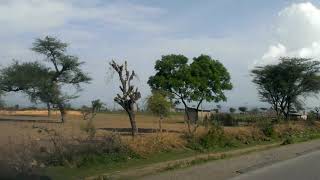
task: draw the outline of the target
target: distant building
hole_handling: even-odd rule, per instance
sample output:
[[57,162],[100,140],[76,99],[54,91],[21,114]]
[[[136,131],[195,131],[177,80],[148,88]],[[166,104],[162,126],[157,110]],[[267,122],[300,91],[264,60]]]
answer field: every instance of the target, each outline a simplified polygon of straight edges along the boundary
[[[199,109],[198,112],[196,108],[188,108],[189,119],[190,119],[192,123],[195,123],[199,121],[199,120],[202,121],[206,116],[209,117],[216,112],[212,110],[207,110]],[[186,113],[185,115],[185,119],[187,119]]]
[[307,115],[305,111],[301,112],[294,111],[290,111],[289,114],[289,118],[292,119],[298,119],[296,120],[300,119],[307,120]]
[[173,111],[176,112],[185,112],[185,109],[183,108],[174,108]]

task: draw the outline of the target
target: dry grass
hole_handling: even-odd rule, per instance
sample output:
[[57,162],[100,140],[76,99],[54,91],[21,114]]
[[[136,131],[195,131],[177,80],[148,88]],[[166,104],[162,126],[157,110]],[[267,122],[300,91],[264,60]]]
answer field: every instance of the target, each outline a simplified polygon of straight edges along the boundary
[[[2,115],[19,116],[47,116],[48,113],[47,110],[26,110],[12,111],[4,110],[0,110],[0,114]],[[71,115],[80,116],[81,114],[81,112],[77,111],[68,111],[67,114]],[[53,111],[51,112],[54,117],[60,115],[60,112],[58,111]]]
[[175,149],[180,149],[184,148],[187,142],[181,136],[181,134],[173,133],[154,133],[149,135],[139,136],[133,139],[131,138],[124,138],[124,142],[136,153],[142,156],[146,156],[154,153],[167,151]]
[[[31,140],[38,141],[47,141],[49,136],[44,133],[39,133],[39,129],[34,127],[44,127],[56,130],[58,133],[63,134],[66,139],[80,138],[86,136],[85,132],[82,131],[80,127],[87,123],[86,121],[82,120],[80,112],[70,111],[67,115],[67,121],[64,123],[50,123],[28,122],[20,122],[0,121],[0,147],[7,147],[9,143],[9,139],[13,140],[17,145],[23,143],[25,137],[30,137]],[[174,115],[163,121],[163,129],[175,132],[151,133],[144,133],[132,140],[130,136],[122,136],[123,140],[135,151],[139,154],[145,155],[156,152],[179,148],[183,148],[186,144],[185,139],[181,136],[186,129],[185,125],[183,122],[183,115]],[[93,119],[94,126],[97,130],[96,137],[102,137],[108,134],[112,131],[127,129],[130,129],[130,124],[126,114],[100,113]],[[227,136],[236,138],[238,140],[244,143],[250,143],[250,141],[256,141],[263,140],[265,137],[259,128],[249,126],[251,127],[225,127],[224,130]],[[158,127],[158,118],[151,115],[143,114],[137,114],[136,118],[138,127],[151,130],[151,132],[155,132]],[[294,123],[275,125],[275,132],[280,135],[289,131],[300,132],[304,130],[307,126],[305,122],[294,122]],[[47,112],[45,111],[16,111],[10,115],[45,116]],[[198,137],[204,134],[208,131],[203,127],[199,127],[196,134]],[[0,116],[8,116],[9,112],[0,111]],[[320,127],[318,123],[315,125]]]
[[[87,123],[86,121],[82,120],[81,115],[77,112],[70,111],[67,115],[67,121],[64,123],[51,123],[29,122],[0,121],[0,147],[6,147],[10,143],[8,139],[12,139],[16,144],[22,144],[24,137],[30,137],[30,139],[37,141],[44,141],[48,139],[47,135],[43,133],[38,133],[39,129],[34,127],[45,127],[49,129],[53,129],[62,134],[67,138],[72,139],[72,137],[81,137],[85,135],[85,132],[81,131],[80,127]],[[120,130],[125,128],[130,129],[130,124],[128,118],[126,114],[112,114],[100,113],[93,119],[94,125],[97,129],[97,136],[103,136],[108,133],[110,133],[110,128],[113,130]],[[151,115],[137,114],[136,118],[137,122],[137,126],[140,128],[153,129],[158,129],[158,118]],[[178,131],[183,131],[185,127],[183,123],[183,115],[174,115],[167,119],[163,121],[163,129]],[[31,116],[45,116],[47,112],[43,111],[16,111],[11,113],[11,117],[17,117],[22,115]],[[4,111],[0,111],[0,118],[8,116],[9,113]],[[56,119],[59,116],[52,114]],[[152,135],[149,132],[146,136]]]
[[230,137],[233,137],[238,140],[246,144],[250,143],[250,141],[260,141],[265,140],[266,137],[265,136],[262,131],[258,128],[253,126],[249,126],[247,127],[230,127],[224,128],[225,134]]

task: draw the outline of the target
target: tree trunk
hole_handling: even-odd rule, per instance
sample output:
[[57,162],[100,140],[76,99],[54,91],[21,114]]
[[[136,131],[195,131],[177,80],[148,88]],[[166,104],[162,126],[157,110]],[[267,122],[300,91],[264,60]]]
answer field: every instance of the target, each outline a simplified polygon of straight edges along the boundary
[[58,106],[61,116],[61,122],[64,123],[65,121],[65,111],[64,107],[62,103],[59,103]]
[[131,126],[132,132],[132,136],[134,137],[138,131],[136,124],[135,117],[135,112],[134,114],[133,110],[127,110]]
[[186,121],[189,133],[190,134],[192,134],[191,126],[190,117],[189,113],[188,108],[186,105],[185,108]]
[[163,116],[161,115],[159,119],[159,132],[162,133],[162,124]]
[[49,119],[51,116],[51,108],[50,103],[47,103],[47,107],[48,115]]

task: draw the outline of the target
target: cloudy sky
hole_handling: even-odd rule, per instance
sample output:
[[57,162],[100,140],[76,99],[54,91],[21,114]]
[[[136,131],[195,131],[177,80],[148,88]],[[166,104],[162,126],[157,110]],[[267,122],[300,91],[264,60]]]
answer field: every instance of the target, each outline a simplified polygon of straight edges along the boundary
[[[145,97],[151,93],[146,83],[149,76],[154,74],[154,62],[163,55],[172,53],[183,54],[190,58],[203,54],[207,54],[221,61],[228,69],[231,74],[234,89],[227,93],[228,102],[220,104],[226,107],[243,105],[254,106],[264,106],[260,103],[255,86],[251,82],[250,69],[256,65],[275,63],[280,56],[292,56],[320,58],[320,1],[305,1],[273,0],[264,1],[252,0],[203,0],[199,1],[193,0],[132,0],[128,1],[116,0],[0,0],[0,63],[2,67],[11,63],[13,59],[24,61],[38,60],[42,58],[31,52],[30,48],[35,38],[42,37],[49,35],[57,37],[70,44],[69,52],[87,63],[83,67],[93,79],[92,83],[84,86],[79,98],[72,103],[78,105],[86,104],[93,99],[99,98],[111,107],[113,106],[113,98],[118,90],[118,82],[112,78],[108,64],[110,60],[114,59],[120,62],[127,60],[130,68],[134,69],[138,74],[139,78],[136,83]],[[9,93],[6,99],[8,104],[27,104],[26,98]],[[320,103],[318,99],[308,100],[308,103]],[[215,106],[214,104],[205,104],[209,108]]]

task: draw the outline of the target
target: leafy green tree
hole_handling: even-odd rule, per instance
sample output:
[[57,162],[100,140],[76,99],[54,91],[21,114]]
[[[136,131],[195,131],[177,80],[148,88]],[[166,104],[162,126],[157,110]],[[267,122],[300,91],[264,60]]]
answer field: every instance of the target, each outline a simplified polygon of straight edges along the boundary
[[59,108],[61,115],[61,119],[64,123],[65,108],[64,107],[66,102],[71,99],[75,98],[78,96],[63,94],[61,88],[65,85],[70,85],[75,86],[77,90],[80,90],[80,83],[87,83],[92,79],[79,68],[84,63],[79,61],[78,57],[66,54],[66,50],[68,45],[53,37],[46,36],[44,39],[38,38],[33,44],[32,50],[44,56],[45,58],[44,60],[52,64],[50,68],[49,66],[50,78],[46,86],[42,87],[42,89],[45,89],[45,93],[41,93],[41,87],[39,92],[43,95],[48,94],[50,95],[48,97],[42,98],[44,96],[39,96],[40,100],[46,99],[48,98],[51,103],[55,105]]
[[232,89],[232,85],[230,81],[230,76],[226,68],[218,61],[213,59],[209,56],[205,55],[201,55],[198,57],[193,58],[193,62],[189,65],[188,62],[188,58],[182,55],[171,54],[171,55],[162,56],[161,60],[157,60],[155,66],[156,74],[150,77],[148,83],[153,90],[159,90],[167,92],[170,94],[170,98],[175,100],[175,103],[181,103],[184,105],[187,118],[186,120],[190,134],[191,132],[191,121],[188,109],[192,106],[188,103],[196,103],[196,110],[197,112],[203,101],[212,102],[226,101],[226,97],[223,91]]
[[135,77],[136,75],[134,71],[129,71],[127,67],[127,63],[126,60],[124,65],[120,65],[118,64],[114,61],[113,61],[109,63],[111,64],[110,65],[113,69],[118,74],[120,82],[120,87],[121,93],[118,93],[114,99],[114,101],[118,103],[127,113],[128,114],[132,130],[132,136],[134,137],[138,131],[136,124],[135,117],[135,111],[134,106],[139,99],[141,98],[141,95],[137,88],[132,85],[132,81]]
[[163,118],[168,116],[170,112],[170,108],[172,107],[171,101],[167,99],[165,94],[164,92],[154,91],[151,96],[148,97],[147,102],[147,109],[154,114],[154,115],[159,116],[159,131],[162,132],[162,124]]
[[248,107],[242,106],[238,108],[239,111],[243,113],[247,112],[247,108]]
[[255,107],[256,108],[253,108],[249,111],[253,114],[258,114],[259,112],[259,108]]
[[[47,103],[50,100],[46,100],[39,96],[43,94],[43,97],[46,97],[53,93],[48,93],[42,90],[43,88],[47,86],[50,76],[49,69],[44,66],[38,62],[28,62],[20,63],[15,61],[10,65],[0,70],[0,78],[1,90],[5,92],[16,92],[21,91],[28,95],[29,95],[31,101],[36,103],[38,98],[41,98],[43,102]],[[48,114],[50,114],[50,109],[48,109]]]
[[230,113],[234,113],[236,110],[235,108],[231,107],[230,106],[229,111]]
[[32,50],[44,56],[44,62],[49,62],[50,66],[46,66],[38,62],[29,62],[20,64],[16,62],[10,66],[1,70],[0,82],[2,90],[7,92],[18,91],[22,91],[29,95],[30,99],[34,102],[40,101],[47,104],[48,112],[50,111],[50,105],[58,107],[61,114],[61,121],[64,122],[65,110],[65,105],[69,100],[77,97],[75,94],[71,95],[64,93],[62,89],[68,86],[69,90],[71,86],[74,86],[77,92],[80,90],[80,83],[88,83],[91,79],[79,68],[84,62],[79,62],[78,58],[67,54],[66,49],[68,45],[53,37],[46,36],[45,38],[36,40],[33,44]]
[[318,93],[320,89],[320,75],[319,77],[320,69],[320,61],[312,61],[311,59],[301,58],[291,58],[285,57],[280,59],[280,63],[273,65],[268,65],[260,67],[256,67],[252,72],[253,78],[253,82],[257,85],[259,94],[262,101],[269,103],[276,112],[278,116],[282,114],[288,120],[290,111],[295,107],[296,109],[300,109],[302,105],[301,101],[298,100],[301,96],[305,97],[309,95]]
[[259,108],[259,109],[264,112],[268,110],[268,108],[262,107]]

